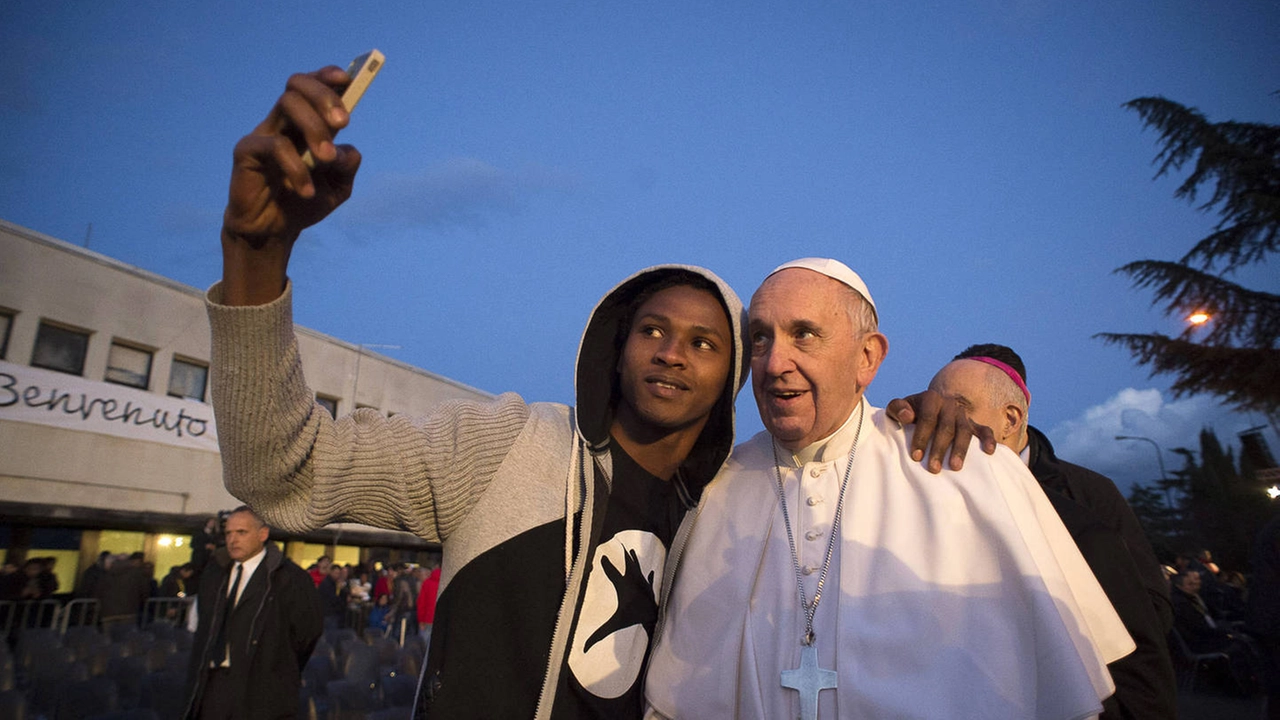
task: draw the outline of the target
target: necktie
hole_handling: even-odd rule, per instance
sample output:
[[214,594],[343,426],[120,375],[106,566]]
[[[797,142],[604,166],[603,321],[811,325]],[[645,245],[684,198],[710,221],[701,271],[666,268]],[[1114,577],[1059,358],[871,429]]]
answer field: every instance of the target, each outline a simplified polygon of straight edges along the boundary
[[224,603],[224,610],[218,630],[213,661],[214,666],[222,664],[226,658],[228,645],[227,633],[233,607],[236,603],[243,570],[242,563],[237,563],[233,582],[229,594]]

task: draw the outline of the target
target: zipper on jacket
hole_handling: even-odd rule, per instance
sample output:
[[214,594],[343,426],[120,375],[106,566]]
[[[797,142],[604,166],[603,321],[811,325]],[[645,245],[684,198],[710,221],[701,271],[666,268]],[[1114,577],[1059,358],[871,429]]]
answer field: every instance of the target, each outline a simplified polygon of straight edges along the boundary
[[[564,650],[572,638],[567,638],[559,651],[556,650],[557,640],[563,627],[565,633],[572,632],[572,615],[577,606],[580,593],[579,586],[590,544],[588,534],[594,497],[595,464],[587,462],[583,446],[579,441],[578,446],[580,493],[583,501],[578,530],[579,548],[575,561],[566,581],[566,588],[553,632],[547,668],[535,712],[535,720],[549,719],[553,709],[559,674],[558,665],[563,663]],[[572,524],[571,514],[563,518],[566,524]],[[564,628],[567,612],[569,616],[568,627]],[[591,475],[586,475],[589,466]],[[552,683],[553,676],[557,682]]]

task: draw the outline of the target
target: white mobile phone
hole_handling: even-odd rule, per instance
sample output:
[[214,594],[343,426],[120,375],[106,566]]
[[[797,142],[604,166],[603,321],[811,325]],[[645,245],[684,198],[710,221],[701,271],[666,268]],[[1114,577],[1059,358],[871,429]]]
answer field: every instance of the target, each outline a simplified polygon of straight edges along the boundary
[[[342,102],[349,113],[353,110],[371,83],[383,66],[385,59],[384,55],[376,48],[357,57],[352,61],[347,69],[347,73],[351,79],[342,96]],[[304,153],[302,160],[308,168],[314,169],[314,160],[309,149]]]

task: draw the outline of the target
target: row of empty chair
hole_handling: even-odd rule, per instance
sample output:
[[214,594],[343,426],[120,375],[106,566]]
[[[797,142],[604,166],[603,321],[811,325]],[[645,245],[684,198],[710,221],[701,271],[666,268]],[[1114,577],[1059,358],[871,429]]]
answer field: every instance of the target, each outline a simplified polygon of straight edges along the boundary
[[[182,608],[156,604],[143,627],[130,623],[111,625],[105,630],[92,624],[97,618],[91,603],[25,614],[26,623],[13,623],[6,643],[0,643],[0,720],[177,720],[186,709],[186,675],[192,650],[192,637],[180,620],[186,616]],[[373,631],[327,630],[306,665],[299,694],[299,716],[316,720],[398,720],[409,717],[426,648],[424,641],[415,634],[405,634],[403,647],[397,638]],[[45,619],[43,625],[30,620],[37,617]]]
[[300,717],[317,720],[402,720],[409,717],[426,648],[418,635],[406,636],[403,648],[394,638],[377,633],[358,634],[352,629],[326,631],[304,669],[300,698]]
[[183,712],[186,669],[192,642],[187,630],[163,623],[153,623],[144,630],[130,625],[116,626],[107,634],[92,626],[72,626],[64,633],[56,628],[28,628],[17,634],[14,644],[0,642],[0,716],[19,718],[48,718],[52,720],[102,720],[121,717],[154,717],[158,720],[178,719]]

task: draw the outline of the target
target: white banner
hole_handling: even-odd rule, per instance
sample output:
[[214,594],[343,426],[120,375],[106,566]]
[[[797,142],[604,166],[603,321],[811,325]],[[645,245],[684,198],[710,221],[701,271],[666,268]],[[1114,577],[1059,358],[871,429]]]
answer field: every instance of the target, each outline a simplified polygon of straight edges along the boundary
[[218,452],[215,423],[211,406],[197,401],[160,395],[112,383],[90,381],[77,376],[0,361],[0,420],[31,423]]

